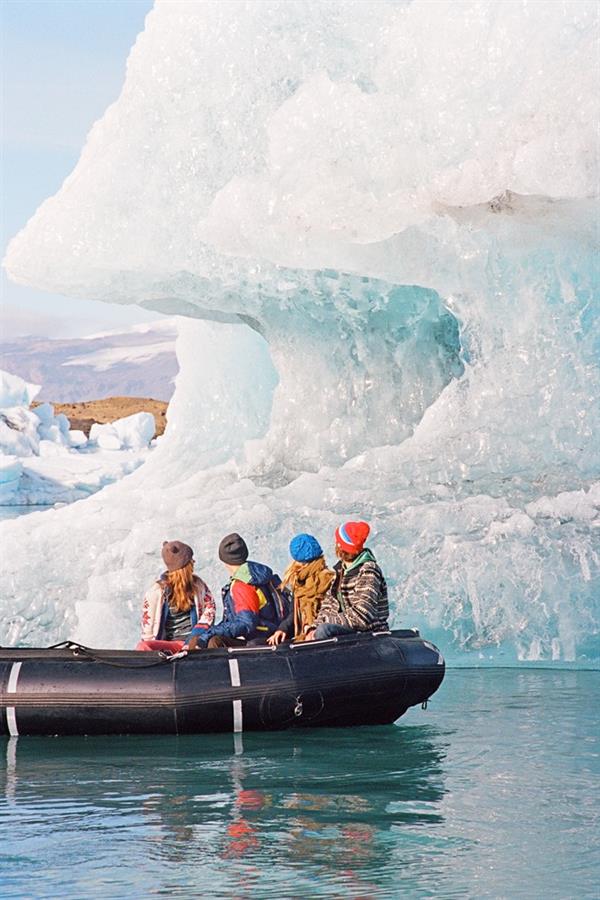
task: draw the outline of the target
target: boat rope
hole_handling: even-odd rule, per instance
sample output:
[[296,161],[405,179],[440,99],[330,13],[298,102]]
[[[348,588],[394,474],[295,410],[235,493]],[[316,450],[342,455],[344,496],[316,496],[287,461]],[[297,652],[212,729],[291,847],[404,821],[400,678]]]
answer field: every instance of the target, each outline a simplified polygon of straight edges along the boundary
[[122,663],[107,658],[97,651],[93,649],[73,641],[67,640],[51,646],[46,649],[63,649],[70,650],[75,657],[79,657],[102,663],[112,667],[130,669],[150,668],[163,665],[172,661],[176,658],[180,659],[185,653],[169,654],[163,651],[158,651],[160,659],[142,663]]

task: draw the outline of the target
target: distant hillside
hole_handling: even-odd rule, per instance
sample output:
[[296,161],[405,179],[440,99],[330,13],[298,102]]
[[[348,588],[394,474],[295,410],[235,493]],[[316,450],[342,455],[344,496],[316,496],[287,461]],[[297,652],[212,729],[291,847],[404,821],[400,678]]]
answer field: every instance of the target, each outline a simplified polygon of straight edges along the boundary
[[[92,424],[97,423],[110,423],[139,412],[149,412],[154,415],[156,426],[156,436],[162,435],[166,425],[166,411],[168,406],[167,402],[152,399],[127,396],[123,397],[118,396],[77,403],[64,403],[54,404],[55,415],[62,413],[70,420],[71,429],[82,430],[88,437]],[[32,406],[40,405],[35,401]]]
[[73,339],[50,339],[35,337],[18,338],[0,342],[0,368],[42,386],[41,392],[36,399],[59,403],[75,403],[106,398],[149,397],[169,402],[174,389],[174,379],[178,369],[175,352],[176,322],[172,318],[161,322],[137,326],[126,332],[108,333]]

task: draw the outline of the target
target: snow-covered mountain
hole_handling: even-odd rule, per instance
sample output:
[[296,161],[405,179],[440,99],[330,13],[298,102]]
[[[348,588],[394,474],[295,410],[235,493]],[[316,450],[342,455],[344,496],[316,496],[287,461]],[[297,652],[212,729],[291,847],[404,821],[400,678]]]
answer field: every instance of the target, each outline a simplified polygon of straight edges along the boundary
[[23,337],[0,342],[0,360],[3,369],[28,381],[43,385],[38,398],[60,404],[116,396],[137,396],[169,401],[174,389],[174,378],[178,370],[175,348],[177,326],[175,318],[168,318],[163,321],[134,326],[126,331],[107,332],[83,338],[51,339],[36,337]]

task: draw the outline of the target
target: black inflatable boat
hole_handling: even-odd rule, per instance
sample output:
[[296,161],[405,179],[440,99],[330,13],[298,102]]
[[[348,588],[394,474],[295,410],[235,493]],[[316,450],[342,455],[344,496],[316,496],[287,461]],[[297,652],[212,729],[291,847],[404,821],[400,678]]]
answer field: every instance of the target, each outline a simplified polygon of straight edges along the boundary
[[443,657],[434,645],[422,639],[416,630],[355,634],[322,641],[266,647],[253,647],[195,652],[181,658],[165,658],[157,653],[90,649],[74,643],[48,649],[0,649],[0,735],[173,734],[285,729],[296,727],[368,725],[392,723],[410,707],[427,701],[441,684],[445,670]]

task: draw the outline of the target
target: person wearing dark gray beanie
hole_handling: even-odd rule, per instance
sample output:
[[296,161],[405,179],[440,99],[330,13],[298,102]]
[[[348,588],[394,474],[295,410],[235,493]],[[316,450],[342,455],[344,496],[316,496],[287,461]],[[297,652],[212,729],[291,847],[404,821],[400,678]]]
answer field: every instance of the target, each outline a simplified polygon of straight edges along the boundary
[[226,536],[221,540],[218,551],[219,559],[227,565],[233,565],[237,566],[241,565],[247,561],[249,555],[248,548],[245,541],[239,534],[234,532]]
[[225,536],[219,544],[218,553],[220,560],[225,564],[230,576],[229,583],[222,588],[223,620],[206,630],[196,627],[192,633],[186,649],[195,650],[239,646],[249,641],[263,643],[277,628],[281,620],[289,611],[289,596],[279,590],[281,581],[269,566],[248,560],[249,552],[246,542],[237,532]]

